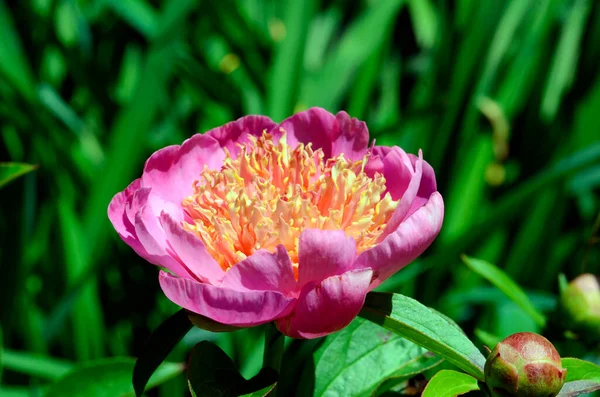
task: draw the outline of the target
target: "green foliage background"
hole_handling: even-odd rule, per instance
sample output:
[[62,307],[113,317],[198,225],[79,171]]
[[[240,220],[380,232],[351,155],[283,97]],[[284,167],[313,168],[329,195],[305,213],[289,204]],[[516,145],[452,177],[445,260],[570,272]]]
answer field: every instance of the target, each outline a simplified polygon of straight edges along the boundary
[[[593,229],[599,212],[600,160],[600,3],[592,0],[376,0],[365,1],[227,0],[0,0],[0,160],[37,164],[40,168],[0,189],[0,322],[3,342],[0,396],[39,396],[45,385],[63,376],[75,364],[105,357],[138,355],[151,330],[177,309],[159,291],[156,270],[120,241],[105,215],[109,199],[141,173],[144,160],[155,150],[249,113],[267,114],[277,121],[305,108],[319,105],[331,111],[345,110],[366,122],[379,145],[398,145],[415,154],[420,148],[434,168],[446,205],[445,225],[437,241],[421,258],[385,283],[381,289],[409,295],[457,320],[481,345],[518,331],[539,331],[535,321],[459,261],[461,252],[496,263],[525,288],[537,309],[552,311],[560,271],[570,279],[584,271],[599,274],[600,255]],[[230,334],[213,334],[195,329],[173,351],[170,361],[184,361],[189,348],[201,339],[215,340],[241,367],[243,374],[255,374],[261,366],[262,336],[257,328]],[[159,396],[184,395],[185,379],[181,374],[151,392]],[[293,342],[301,357],[315,345]]]

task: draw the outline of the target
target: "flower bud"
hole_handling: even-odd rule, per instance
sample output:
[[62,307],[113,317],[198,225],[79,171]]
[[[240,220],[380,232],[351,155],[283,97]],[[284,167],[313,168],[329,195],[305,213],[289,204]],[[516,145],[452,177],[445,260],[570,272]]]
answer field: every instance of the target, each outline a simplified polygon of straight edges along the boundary
[[490,353],[487,359],[484,370],[486,383],[494,396],[533,397],[537,396],[552,397],[558,394],[564,383],[567,370],[562,368],[560,356],[552,344],[546,338],[534,333],[524,332],[511,335],[498,344]]
[[591,339],[600,339],[600,285],[597,277],[591,274],[582,274],[570,282],[565,290],[561,292],[560,302],[562,315],[562,319],[568,328],[573,331],[582,333],[584,337]]

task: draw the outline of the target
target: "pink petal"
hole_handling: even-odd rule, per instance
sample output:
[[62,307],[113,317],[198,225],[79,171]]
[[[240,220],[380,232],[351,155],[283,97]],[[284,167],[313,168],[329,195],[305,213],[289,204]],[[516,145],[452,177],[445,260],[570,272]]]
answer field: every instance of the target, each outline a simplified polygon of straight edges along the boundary
[[418,185],[420,181],[420,174],[417,167],[412,164],[409,156],[403,150],[398,147],[392,147],[382,159],[384,170],[383,174],[386,180],[386,184],[387,190],[394,200],[403,199],[410,195],[409,189],[411,183]]
[[385,165],[384,167],[383,158],[384,156],[375,153],[375,151],[372,151],[364,168],[365,172],[369,177],[373,178],[376,173],[384,175]]
[[383,157],[387,156],[387,154],[393,150],[400,149],[402,152],[403,150],[396,146],[390,147],[392,146],[374,146],[371,151],[374,155],[377,155],[383,158]]
[[363,305],[373,273],[369,268],[361,270],[350,271],[343,274],[330,277],[319,283],[309,284],[303,289],[292,313],[288,316],[277,320],[276,324],[278,329],[287,336],[299,338],[313,338],[320,337],[339,330],[345,327],[357,316]]
[[108,217],[121,238],[130,246],[130,241],[137,244],[137,241],[133,225],[126,213],[126,204],[128,200],[140,187],[140,179],[136,179],[124,190],[116,194],[109,203],[108,210]]
[[240,291],[248,291],[252,290],[261,291],[279,291],[288,296],[295,294],[296,284],[291,260],[286,250],[282,245],[278,245],[275,253],[271,253],[265,250],[261,250],[254,253],[251,256],[232,267],[226,274],[223,280],[222,287]]
[[153,153],[146,161],[141,179],[143,188],[144,187],[155,189],[156,192],[161,192],[170,197],[169,191],[163,192],[165,185],[168,185],[169,181],[169,172],[174,162],[180,147],[177,145],[172,145],[163,148]]
[[175,166],[172,172],[174,178],[186,184],[188,181],[192,182],[198,179],[205,166],[212,170],[221,169],[225,155],[219,142],[211,136],[204,134],[196,134],[184,141],[180,148],[177,156],[175,160]]
[[[416,169],[418,161],[422,161],[422,175],[419,187],[415,201],[413,207],[420,207],[425,204],[433,192],[437,191],[437,185],[434,171],[430,164],[425,161],[421,158],[421,152],[419,152],[419,157],[412,154],[408,154],[411,162]],[[411,213],[409,210],[409,214]]]
[[329,230],[307,229],[302,232],[299,239],[299,255],[298,278],[300,288],[313,281],[319,282],[329,277],[342,274],[352,269],[357,256],[355,239],[347,236],[342,230]]
[[312,142],[312,149],[316,149],[322,148],[326,158],[332,157],[332,140],[334,132],[338,127],[338,123],[335,117],[330,113],[324,109],[315,107],[302,112],[297,113],[283,121],[276,129],[283,128],[287,134],[287,141],[290,146],[294,147],[299,143],[307,144]]
[[[136,179],[123,191],[115,195],[109,204],[108,211],[109,218],[122,240],[132,248],[136,253],[150,262],[159,265],[159,261],[155,256],[148,253],[139,239],[135,226],[135,211],[139,211],[141,207],[146,204],[149,189],[140,188],[140,179]],[[165,258],[165,262],[170,262],[170,258]]]
[[[262,135],[263,131],[270,131],[277,125],[267,116],[249,115],[239,119],[208,131],[206,134],[216,139],[221,147],[227,148],[234,159],[240,151],[240,145],[247,142],[249,135],[258,137]],[[277,137],[281,135],[277,133]]]
[[137,253],[151,263],[165,268],[182,277],[195,278],[195,275],[177,259],[172,256],[167,250],[167,242],[165,233],[158,220],[158,216],[152,208],[150,203],[142,207],[135,216],[135,228],[138,239],[142,246],[144,251]]
[[200,281],[213,284],[219,283],[226,274],[221,267],[207,251],[203,242],[194,234],[183,229],[180,223],[167,213],[162,212],[160,216],[160,223],[164,231],[167,243],[166,251],[175,258],[179,259],[180,265],[188,271],[186,272],[193,275]]
[[180,146],[168,146],[156,152],[147,160],[142,177],[142,186],[152,188],[153,192],[167,201],[178,204],[185,198],[193,193],[194,182],[198,179],[205,166],[211,169],[219,169],[226,155],[217,140],[208,135],[196,134],[187,140]]
[[[410,215],[410,211],[414,204],[415,199],[419,190],[422,174],[422,154],[419,150],[419,161],[417,161],[414,172],[407,174],[400,170],[406,170],[408,167],[413,168],[410,164],[408,166],[404,163],[399,158],[394,161],[389,161],[386,165],[386,175],[389,175],[390,180],[386,179],[386,186],[396,186],[406,182],[406,178],[410,178],[408,185],[403,192],[396,192],[396,197],[392,193],[392,198],[396,199],[400,198],[400,202],[387,225],[381,240],[398,228],[399,225]],[[394,158],[395,152],[390,152],[385,160]],[[396,174],[391,170],[397,170]],[[407,155],[406,160],[410,161]],[[399,198],[397,194],[401,195]]]
[[127,201],[125,208],[125,213],[131,224],[135,224],[135,217],[137,213],[142,207],[148,203],[149,195],[150,197],[151,188],[140,188],[131,195]]
[[443,200],[439,192],[434,192],[425,206],[420,207],[417,211],[404,221],[378,245],[360,254],[356,261],[355,268],[369,268],[373,269],[375,279],[370,288],[374,288],[387,278],[411,262],[424,252],[433,241],[439,232],[443,223],[444,207]]
[[217,287],[209,284],[205,284],[189,279],[179,278],[161,270],[159,277],[159,281],[165,295],[176,304],[188,310],[210,318],[221,323],[243,327],[259,325],[287,315],[293,306],[295,298],[288,298],[276,291],[236,291],[226,288]]
[[287,132],[287,142],[293,147],[300,143],[307,144],[312,142],[313,149],[322,149],[326,158],[334,157],[343,153],[348,159],[358,160],[366,154],[368,146],[369,134],[365,123],[349,116],[346,112],[340,112],[335,116],[324,109],[315,107],[302,112],[297,113],[285,120],[273,130],[279,131],[281,128]]
[[[384,160],[390,152],[395,151],[399,151],[395,156],[396,158],[404,156],[401,154],[405,152],[398,147],[378,146],[374,146],[368,150],[369,155],[367,163],[365,166],[365,172],[369,177],[373,178],[376,173],[381,174],[385,176],[386,170]],[[407,187],[408,183],[407,182],[402,185]],[[409,163],[411,159],[406,155]],[[389,165],[388,166],[388,172],[391,172]]]
[[332,148],[332,157],[343,153],[348,158],[354,160],[359,160],[363,158],[367,151],[369,140],[369,134],[366,123],[355,118],[351,118],[346,112],[342,111],[336,114],[336,120],[338,123],[337,135],[332,136],[333,143]]

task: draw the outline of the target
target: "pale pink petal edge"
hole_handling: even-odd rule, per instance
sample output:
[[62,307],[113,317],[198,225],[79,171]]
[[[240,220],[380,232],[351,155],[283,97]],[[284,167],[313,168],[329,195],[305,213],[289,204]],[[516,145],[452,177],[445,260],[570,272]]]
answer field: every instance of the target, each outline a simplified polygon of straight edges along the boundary
[[236,291],[226,288],[221,288],[208,284],[200,283],[190,279],[180,278],[163,271],[159,275],[159,280],[161,287],[167,298],[181,307],[198,314],[202,315],[220,323],[242,327],[254,326],[269,322],[288,314],[292,308],[295,299],[286,297],[281,293],[274,291]]
[[369,289],[373,289],[390,276],[414,260],[427,249],[437,236],[442,226],[444,214],[444,205],[443,200],[439,192],[433,192],[427,204],[420,208],[400,224],[396,230],[388,235],[385,239],[376,246],[360,254],[356,262],[355,268],[372,268],[374,272],[374,280]]

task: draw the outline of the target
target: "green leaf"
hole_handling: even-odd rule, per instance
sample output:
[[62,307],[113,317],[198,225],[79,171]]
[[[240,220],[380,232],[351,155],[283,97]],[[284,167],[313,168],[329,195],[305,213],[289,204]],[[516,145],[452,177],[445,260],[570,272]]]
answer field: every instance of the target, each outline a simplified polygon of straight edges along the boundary
[[16,163],[0,162],[0,188],[8,183],[13,180],[36,169],[38,165],[33,165],[21,163]]
[[286,31],[285,39],[278,43],[276,48],[269,81],[267,94],[268,114],[275,120],[282,120],[292,112],[302,69],[305,44],[309,23],[313,17],[316,7],[314,0],[300,2],[292,0],[285,5],[286,14],[283,21]]
[[566,382],[561,390],[557,396],[558,397],[571,397],[578,396],[585,393],[590,393],[596,391],[600,389],[600,385],[598,382],[586,380]]
[[143,0],[108,0],[106,3],[117,15],[123,19],[147,38],[151,39],[156,36],[158,24],[158,18],[156,10],[147,2]]
[[566,382],[557,397],[570,397],[579,395],[583,393],[589,393],[600,389],[600,366],[590,362],[574,358],[561,358],[562,366],[567,369]]
[[[391,73],[382,73],[388,70],[382,70],[382,65],[385,51],[388,47],[387,43],[381,43],[380,48],[376,49],[372,55],[361,67],[357,74],[353,87],[349,96],[349,101],[347,107],[347,112],[353,117],[364,119],[366,108],[371,105],[372,98],[372,94],[375,89],[379,79],[384,80],[384,76],[388,77]],[[396,90],[398,87],[390,87],[388,91]],[[396,101],[392,101],[393,105],[397,105]],[[382,84],[388,83],[382,81]],[[386,105],[389,103],[386,100]]]
[[166,320],[153,332],[146,344],[142,353],[136,362],[133,371],[133,386],[137,397],[141,396],[146,385],[154,372],[166,358],[171,351],[175,346],[188,332],[193,326],[185,310],[181,309]]
[[0,37],[3,37],[0,41],[0,76],[4,76],[26,98],[32,101],[35,99],[35,80],[27,58],[23,50],[23,46],[10,11],[3,0],[0,0]]
[[10,387],[3,386],[0,390],[0,397],[31,397],[32,393],[31,392],[28,388],[22,387],[14,387],[8,386]]
[[274,390],[275,390],[276,384],[275,384],[264,387],[263,389],[250,393],[242,395],[241,397],[265,397],[271,395]]
[[369,396],[384,382],[389,380],[393,382],[388,388],[407,378],[419,373],[440,363],[442,359],[422,348],[391,332],[384,330],[377,325],[363,319],[357,318],[346,328],[328,337],[315,353],[314,360],[314,369],[309,369],[314,377],[314,390],[306,390],[306,395],[319,396],[338,395]]
[[273,387],[277,380],[277,372],[270,368],[264,368],[255,376],[249,380],[245,379],[239,372],[233,362],[225,352],[211,342],[203,341],[195,346],[190,357],[188,371],[188,380],[190,391],[194,397],[232,397],[247,394],[261,396],[260,392],[268,387]]
[[556,115],[563,97],[572,83],[576,73],[579,55],[581,52],[581,42],[585,31],[586,21],[592,7],[592,1],[586,0],[581,0],[574,3],[564,24],[562,32],[550,70],[543,96],[541,107],[541,116],[547,121],[552,121]]
[[600,385],[600,366],[597,365],[591,362],[575,358],[566,357],[561,359],[562,366],[567,369],[567,373],[566,382],[569,382],[583,380],[590,380],[597,381]]
[[486,192],[486,181],[483,177],[486,169],[493,160],[493,152],[491,140],[488,137],[478,136],[471,140],[469,154],[470,161],[459,164],[457,164],[455,173],[456,179],[449,188],[447,193],[444,195],[445,213],[444,226],[440,233],[440,239],[444,242],[462,234],[479,216],[479,212],[473,210],[478,204],[482,202]]
[[[61,397],[65,396],[76,397],[127,397],[134,396],[134,391],[130,381],[135,362],[133,358],[111,358],[88,363],[76,368],[56,383],[50,386],[45,397]],[[183,372],[185,366],[175,363],[163,363],[148,382],[151,387],[161,384]]]
[[439,29],[438,22],[436,15],[435,9],[429,0],[409,0],[408,4],[412,22],[414,26],[414,30],[417,41],[422,48],[429,49],[435,45]]
[[351,83],[353,74],[373,53],[385,39],[393,25],[393,21],[404,2],[403,0],[383,0],[370,7],[348,28],[320,71],[306,80],[301,96],[301,104],[308,106],[320,106],[332,110],[337,107],[342,98],[344,93]]
[[565,291],[568,286],[568,281],[564,273],[559,273],[558,277],[559,293],[561,294]]
[[469,375],[451,370],[443,370],[439,372],[430,380],[422,394],[423,397],[453,397],[464,394],[471,391],[479,390],[478,380]]
[[2,328],[0,325],[0,385],[2,381],[3,367],[3,363],[4,345]]
[[478,328],[474,329],[474,333],[490,350],[494,348],[502,339],[496,335]]
[[392,294],[371,292],[367,296],[365,304],[359,315],[439,355],[466,372],[483,381],[483,369],[485,362],[485,357],[460,329],[457,325],[447,318],[428,308],[415,300],[399,294]]
[[55,29],[57,37],[65,47],[70,47],[76,44],[78,39],[78,20],[74,4],[72,2],[63,0],[58,2],[54,15]]
[[71,362],[33,353],[16,351],[5,349],[3,352],[2,363],[4,368],[16,372],[54,381],[59,379],[70,371],[74,367]]
[[495,286],[533,318],[536,323],[541,327],[545,326],[546,318],[542,314],[538,312],[525,293],[518,284],[513,281],[507,274],[497,267],[485,261],[468,257],[462,254],[461,258],[472,270],[487,280]]
[[[86,361],[100,358],[104,356],[105,330],[102,309],[96,281],[92,280],[81,287],[80,293],[74,300],[71,314],[71,322],[73,331],[72,342],[75,352],[75,358],[81,361]],[[69,287],[79,286],[79,279],[85,275],[85,255],[88,245],[76,212],[75,206],[68,197],[66,192],[74,187],[65,177],[61,184],[63,196],[58,205],[59,227],[62,237],[64,256],[65,281]]]

